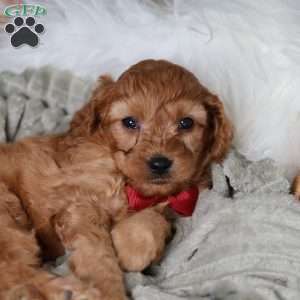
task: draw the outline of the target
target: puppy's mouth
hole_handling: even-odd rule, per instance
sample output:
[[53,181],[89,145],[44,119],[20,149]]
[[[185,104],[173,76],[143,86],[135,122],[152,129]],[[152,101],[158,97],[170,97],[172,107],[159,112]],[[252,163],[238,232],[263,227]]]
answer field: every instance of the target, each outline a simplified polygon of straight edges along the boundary
[[157,178],[153,178],[149,181],[153,184],[160,185],[162,185],[170,183],[170,180],[167,178],[155,177]]
[[165,173],[167,174],[151,174],[148,179],[149,183],[151,184],[160,185],[169,184],[171,181],[171,177],[169,173]]
[[145,196],[166,196],[172,194],[177,191],[177,184],[175,187],[174,184],[175,182],[171,176],[167,176],[167,174],[164,176],[156,176],[152,175],[151,177],[150,173],[143,181],[142,177],[140,180],[136,181],[131,181],[131,185],[135,187],[139,192]]

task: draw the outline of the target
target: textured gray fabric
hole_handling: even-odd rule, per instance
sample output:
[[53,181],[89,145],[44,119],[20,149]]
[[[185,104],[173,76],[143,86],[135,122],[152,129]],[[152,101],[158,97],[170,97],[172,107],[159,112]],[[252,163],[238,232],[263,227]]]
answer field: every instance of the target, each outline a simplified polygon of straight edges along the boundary
[[[213,190],[201,192],[194,215],[190,218],[179,218],[175,224],[177,231],[160,264],[152,267],[148,276],[138,273],[131,273],[126,275],[127,286],[135,300],[175,300],[179,299],[224,300],[300,300],[300,206],[289,193],[289,182],[284,178],[280,169],[270,160],[251,162],[232,150],[222,165],[214,165],[213,170]],[[41,134],[45,132],[57,132],[66,128],[72,114],[88,98],[93,82],[79,78],[67,72],[60,72],[49,67],[38,70],[28,70],[19,75],[6,72],[0,74],[0,140],[9,141],[31,134]],[[58,267],[52,271],[60,275],[68,273],[67,256],[57,261]]]
[[50,132],[55,133],[66,129],[72,115],[89,97],[93,85],[93,81],[80,78],[67,71],[59,71],[49,66],[37,70],[28,69],[21,74],[15,74],[11,72],[4,72],[0,73],[0,141],[5,141],[10,142],[16,139],[31,135],[37,135]]

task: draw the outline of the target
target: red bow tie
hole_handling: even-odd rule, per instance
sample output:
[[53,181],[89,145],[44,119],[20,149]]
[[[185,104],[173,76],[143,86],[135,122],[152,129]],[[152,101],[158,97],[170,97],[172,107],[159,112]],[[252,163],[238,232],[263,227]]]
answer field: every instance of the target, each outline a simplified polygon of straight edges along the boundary
[[137,190],[130,186],[126,186],[125,189],[127,195],[128,201],[128,205],[130,210],[139,211],[143,209],[154,205],[161,202],[168,201],[169,205],[174,211],[183,216],[191,216],[195,208],[198,197],[199,192],[197,187],[192,187],[175,195],[164,197],[159,197],[155,196],[151,197],[145,197],[140,194]]

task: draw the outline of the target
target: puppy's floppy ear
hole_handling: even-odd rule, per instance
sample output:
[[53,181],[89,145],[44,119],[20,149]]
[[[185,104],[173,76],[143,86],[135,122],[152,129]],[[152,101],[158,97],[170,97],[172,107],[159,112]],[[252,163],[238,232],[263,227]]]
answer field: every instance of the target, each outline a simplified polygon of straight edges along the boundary
[[231,123],[226,116],[222,102],[214,95],[208,95],[205,99],[205,105],[208,115],[208,140],[210,159],[212,161],[218,162],[222,161],[228,151],[232,141],[233,135],[233,128]]
[[74,116],[71,122],[70,129],[71,133],[76,135],[83,136],[90,135],[94,133],[99,127],[101,122],[101,115],[105,110],[107,106],[107,93],[114,83],[113,79],[108,75],[104,75],[99,78],[95,88],[88,103],[85,104]]

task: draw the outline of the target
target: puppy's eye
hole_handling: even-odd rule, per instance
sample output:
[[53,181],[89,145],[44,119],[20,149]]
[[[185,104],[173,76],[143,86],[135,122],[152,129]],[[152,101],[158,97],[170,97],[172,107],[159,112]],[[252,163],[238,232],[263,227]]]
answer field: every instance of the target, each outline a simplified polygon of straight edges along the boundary
[[179,121],[178,125],[178,129],[184,129],[182,130],[191,129],[193,127],[194,123],[193,119],[189,117],[186,117],[180,120]]
[[131,129],[135,129],[139,128],[139,124],[137,120],[135,118],[131,117],[127,117],[123,119],[122,118],[122,123],[124,127]]

